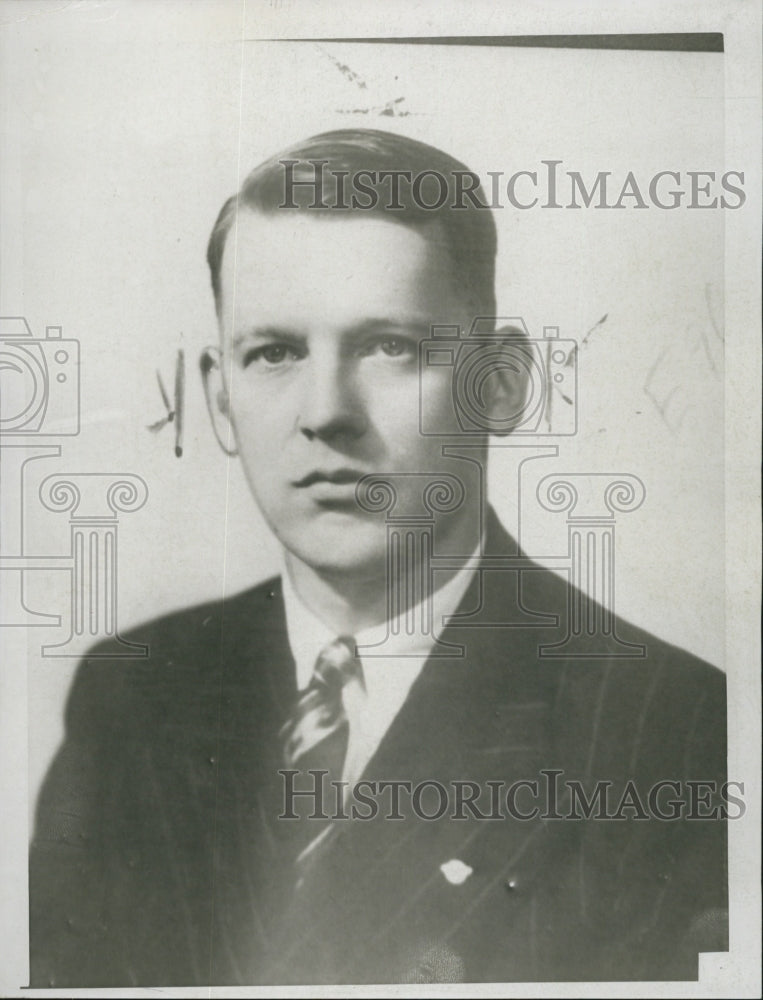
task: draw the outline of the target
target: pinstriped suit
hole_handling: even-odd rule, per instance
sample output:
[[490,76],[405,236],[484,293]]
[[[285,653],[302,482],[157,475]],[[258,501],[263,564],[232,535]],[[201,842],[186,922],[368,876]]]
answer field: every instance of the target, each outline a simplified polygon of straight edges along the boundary
[[[226,601],[172,615],[138,630],[152,651],[148,662],[84,661],[67,704],[67,736],[41,790],[30,868],[32,985],[78,986],[308,982],[621,980],[697,978],[697,951],[726,949],[726,825],[720,821],[598,820],[420,820],[402,805],[403,819],[339,823],[294,901],[288,888],[293,872],[274,817],[281,809],[279,729],[296,693],[278,580]],[[542,768],[563,770],[565,779],[608,780],[618,789],[631,777],[643,791],[659,780],[725,779],[725,677],[713,667],[620,623],[620,637],[648,645],[644,660],[539,660],[538,643],[560,638],[533,628],[448,628],[443,638],[466,646],[464,658],[429,660],[365,772],[367,779],[504,781],[537,779]],[[564,616],[568,585],[545,570],[522,573],[522,606]],[[495,586],[484,594],[484,621],[506,621],[505,593]],[[473,871],[460,886],[447,881],[439,866],[456,858]],[[492,516],[487,549],[511,552],[512,542]],[[476,582],[461,607],[474,606]]]

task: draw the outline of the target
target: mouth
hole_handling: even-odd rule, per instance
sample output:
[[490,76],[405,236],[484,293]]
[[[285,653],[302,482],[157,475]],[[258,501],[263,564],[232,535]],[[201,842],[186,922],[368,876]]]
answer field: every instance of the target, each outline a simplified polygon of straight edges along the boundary
[[333,470],[316,470],[312,471],[300,479],[293,482],[294,487],[305,488],[321,484],[333,486],[355,486],[364,473],[348,468],[341,468]]
[[340,512],[356,514],[360,512],[356,498],[356,487],[359,481],[366,473],[350,468],[313,470],[291,484],[316,508]]

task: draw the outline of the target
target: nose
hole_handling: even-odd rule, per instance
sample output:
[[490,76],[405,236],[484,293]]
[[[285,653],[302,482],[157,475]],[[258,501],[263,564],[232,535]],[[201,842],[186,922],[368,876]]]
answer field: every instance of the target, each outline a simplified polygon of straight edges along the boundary
[[344,438],[350,440],[362,436],[366,431],[368,423],[365,406],[353,376],[352,366],[340,358],[319,356],[305,373],[299,416],[297,420],[299,430],[308,440],[316,439],[335,442]]

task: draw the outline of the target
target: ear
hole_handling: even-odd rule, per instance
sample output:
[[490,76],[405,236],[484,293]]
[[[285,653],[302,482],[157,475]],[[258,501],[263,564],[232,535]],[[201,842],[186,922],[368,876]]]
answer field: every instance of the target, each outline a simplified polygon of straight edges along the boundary
[[505,326],[495,331],[494,338],[501,346],[499,355],[491,369],[490,377],[484,381],[483,397],[492,433],[498,436],[506,436],[525,421],[530,387],[532,363],[532,349],[525,333],[514,326]]
[[230,412],[230,397],[224,378],[221,351],[215,347],[207,347],[200,356],[200,367],[209,417],[218,443],[225,454],[232,456],[237,454],[235,443],[235,431]]

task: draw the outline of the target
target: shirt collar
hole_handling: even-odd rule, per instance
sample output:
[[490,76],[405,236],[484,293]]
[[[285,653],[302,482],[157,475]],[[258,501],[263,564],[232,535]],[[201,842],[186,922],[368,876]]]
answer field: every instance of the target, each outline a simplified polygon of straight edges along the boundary
[[[482,542],[459,571],[432,595],[432,618],[434,633],[426,634],[421,631],[421,603],[411,610],[406,620],[415,624],[412,630],[407,629],[402,621],[399,629],[388,634],[388,622],[362,630],[354,636],[358,647],[383,645],[383,656],[424,659],[429,656],[435,639],[442,631],[443,621],[455,613],[475,572],[474,566],[482,550]],[[310,682],[315,664],[321,651],[338,637],[336,633],[312,612],[297,595],[284,560],[283,559],[282,581],[288,640],[296,666],[297,688],[302,691]]]

